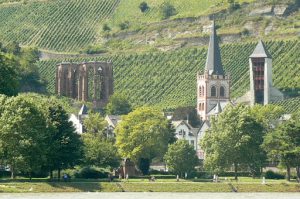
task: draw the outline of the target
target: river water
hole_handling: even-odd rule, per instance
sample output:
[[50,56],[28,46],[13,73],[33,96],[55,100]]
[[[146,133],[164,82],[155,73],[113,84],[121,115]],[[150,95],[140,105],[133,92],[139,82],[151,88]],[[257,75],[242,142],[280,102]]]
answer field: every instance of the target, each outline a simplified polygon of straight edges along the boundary
[[251,198],[260,199],[300,199],[300,193],[38,193],[34,194],[33,192],[28,194],[0,194],[0,199],[253,199]]

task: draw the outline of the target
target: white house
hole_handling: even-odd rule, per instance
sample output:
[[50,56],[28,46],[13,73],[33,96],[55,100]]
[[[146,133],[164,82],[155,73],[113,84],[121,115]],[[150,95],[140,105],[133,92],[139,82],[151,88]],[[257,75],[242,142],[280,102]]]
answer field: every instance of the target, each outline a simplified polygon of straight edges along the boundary
[[186,121],[183,120],[179,121],[172,121],[172,123],[175,128],[175,137],[178,139],[182,139],[187,140],[190,145],[194,146],[195,151],[197,148],[197,135],[199,128],[194,128]]
[[85,131],[83,124],[83,120],[88,117],[88,109],[86,105],[82,105],[82,106],[78,114],[79,115],[71,114],[69,120],[70,121],[72,122],[74,127],[75,127],[77,133],[80,134],[84,133]]

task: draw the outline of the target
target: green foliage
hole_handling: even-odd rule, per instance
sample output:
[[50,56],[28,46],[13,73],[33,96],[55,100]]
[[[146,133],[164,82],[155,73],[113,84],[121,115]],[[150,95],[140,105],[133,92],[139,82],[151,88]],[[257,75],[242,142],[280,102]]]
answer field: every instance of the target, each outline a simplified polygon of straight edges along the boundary
[[139,7],[142,13],[143,11],[143,13],[146,12],[149,8],[149,7],[147,3],[145,2],[141,2],[139,6]]
[[162,19],[167,19],[177,14],[177,12],[174,6],[168,2],[167,2],[163,4],[161,8],[161,11]]
[[87,131],[87,133],[89,133],[95,136],[98,136],[104,139],[106,138],[106,134],[105,129],[107,126],[108,125],[106,120],[99,114],[101,113],[94,113],[90,112],[87,118],[84,119],[84,125]]
[[[18,146],[13,148],[17,151],[12,155],[17,155],[17,158],[12,159],[15,161],[19,160],[22,162],[13,162],[8,158],[12,156],[5,157],[10,164],[13,164],[14,169],[18,169],[29,173],[38,168],[45,168],[50,171],[55,170],[59,171],[62,169],[74,166],[82,156],[82,145],[81,141],[76,133],[72,123],[68,121],[68,115],[62,107],[60,101],[52,97],[45,97],[34,94],[24,94],[6,100],[3,113],[0,118],[0,122],[12,124],[10,125],[5,125],[1,131],[1,136],[9,136],[11,131],[15,132],[19,131],[17,136],[13,138],[0,137],[0,141],[3,142],[3,139],[9,139],[13,142],[16,138],[18,143],[24,142],[24,146],[20,144],[13,143]],[[22,153],[17,152],[19,147],[22,147]],[[9,150],[12,154],[14,150]],[[10,114],[9,118],[6,114]],[[28,149],[24,147],[28,145]]]
[[74,177],[77,178],[92,179],[107,178],[108,174],[108,172],[106,171],[104,171],[100,169],[98,169],[94,167],[84,167],[74,174]]
[[117,149],[111,141],[104,139],[99,136],[96,136],[88,133],[83,136],[84,148],[84,164],[86,165],[102,167],[106,168],[107,167],[115,168],[119,166],[120,164],[120,158],[118,154]]
[[165,162],[170,171],[171,171],[182,176],[186,172],[190,172],[194,170],[197,165],[199,165],[199,160],[197,156],[193,146],[189,144],[186,140],[177,140],[174,144],[170,145],[169,146],[168,150],[164,157]]
[[129,21],[124,21],[126,22],[122,22],[119,24],[119,28],[122,30],[128,29],[130,25]]
[[267,170],[269,171],[266,171],[265,176],[266,179],[284,179],[285,177],[285,176],[279,173],[277,173],[271,170]]
[[0,53],[0,94],[4,94],[10,96],[16,95],[18,93],[19,87],[19,76],[16,64],[13,60],[1,54],[1,51]]
[[106,53],[107,51],[106,49],[101,46],[95,46],[91,45],[93,46],[88,46],[87,48],[82,51],[80,51],[81,53],[92,54],[99,54]]
[[201,148],[205,151],[206,157],[204,165],[208,170],[218,173],[227,169],[233,165],[237,174],[238,166],[246,165],[254,175],[259,173],[261,166],[263,168],[266,157],[264,152],[260,146],[263,142],[263,137],[265,133],[265,130],[262,124],[256,121],[256,118],[253,117],[250,112],[250,108],[242,105],[234,107],[230,105],[225,108],[225,110],[216,118],[212,118],[211,123],[211,128],[207,130],[201,143]]
[[14,178],[16,172],[22,170],[31,173],[35,170],[41,169],[41,167],[46,159],[44,151],[45,147],[46,149],[47,128],[45,116],[38,109],[34,104],[24,100],[22,96],[8,98],[5,102],[2,107],[3,111],[0,118],[0,145],[4,153],[4,158],[10,167],[12,174],[12,178]]
[[115,93],[109,99],[109,101],[107,105],[105,110],[106,114],[111,115],[125,115],[131,112],[132,110],[131,104],[129,102],[127,97],[123,94]]
[[[123,93],[128,97],[128,101],[134,106],[149,105],[154,105],[162,109],[174,109],[181,106],[195,106],[196,97],[196,76],[197,72],[203,72],[205,64],[207,49],[200,47],[168,52],[157,52],[134,54],[120,54],[95,58],[92,60],[112,60],[114,67],[114,88],[116,93]],[[272,41],[266,42],[266,46],[272,55],[273,59],[273,80],[275,87],[281,89],[296,88],[300,88],[300,81],[299,77],[300,69],[298,62],[298,58],[300,55],[299,47],[300,43],[297,39],[288,41]],[[222,61],[226,72],[230,74],[231,78],[231,98],[234,99],[243,95],[250,89],[249,66],[249,56],[254,50],[256,43],[241,43],[239,44],[226,44],[221,47]],[[63,61],[88,61],[89,59],[76,59],[58,60],[42,61],[38,63],[41,75],[49,82],[47,88],[50,93],[54,93],[55,83],[55,65]],[[300,108],[299,100],[292,100],[278,102],[279,105],[283,105],[287,111],[294,111]]]
[[267,134],[264,140],[263,147],[267,152],[270,159],[280,161],[281,164],[287,168],[287,179],[290,180],[290,168],[295,166],[297,169],[297,175],[300,179],[300,170],[299,172],[300,163],[300,112],[294,114],[290,120],[284,122],[276,128],[274,132]]
[[167,150],[168,143],[173,135],[170,131],[168,122],[161,112],[148,107],[141,107],[126,115],[122,117],[122,121],[118,125],[115,130],[116,134],[116,145],[118,148],[120,155],[124,158],[129,158],[137,164],[139,163],[141,159],[147,159],[151,162],[154,157],[162,157]]
[[201,122],[197,113],[197,111],[195,107],[191,106],[192,107],[179,107],[175,109],[173,115],[172,120],[178,121],[181,120],[188,120],[189,124],[193,127],[200,127],[202,120]]
[[108,24],[105,23],[102,28],[103,31],[107,32],[111,31],[111,29]]

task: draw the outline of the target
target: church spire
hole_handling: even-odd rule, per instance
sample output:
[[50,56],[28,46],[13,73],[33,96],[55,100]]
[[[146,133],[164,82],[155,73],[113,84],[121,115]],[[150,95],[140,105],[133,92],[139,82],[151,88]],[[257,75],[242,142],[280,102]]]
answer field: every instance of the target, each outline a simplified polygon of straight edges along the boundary
[[222,64],[220,50],[218,42],[218,40],[215,27],[215,22],[213,21],[211,32],[209,45],[206,63],[205,70],[206,71],[211,75],[213,74],[216,75],[224,75],[224,72]]

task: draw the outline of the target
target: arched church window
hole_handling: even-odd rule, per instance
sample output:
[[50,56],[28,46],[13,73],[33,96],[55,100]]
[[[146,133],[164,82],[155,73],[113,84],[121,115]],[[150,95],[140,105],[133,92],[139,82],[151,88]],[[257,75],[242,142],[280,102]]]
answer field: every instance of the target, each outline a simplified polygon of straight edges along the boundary
[[206,95],[205,94],[204,86],[202,86],[202,96]]
[[211,88],[211,97],[216,97],[216,92],[217,94],[216,89],[216,88],[217,87],[213,86]]
[[220,95],[221,97],[225,97],[225,89],[222,85],[220,88]]

